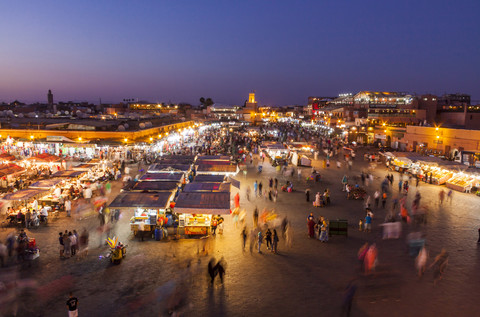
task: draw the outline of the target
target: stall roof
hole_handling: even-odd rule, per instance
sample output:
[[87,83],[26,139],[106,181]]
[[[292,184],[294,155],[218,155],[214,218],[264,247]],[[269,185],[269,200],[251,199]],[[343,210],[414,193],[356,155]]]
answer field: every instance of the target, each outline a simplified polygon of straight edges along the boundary
[[286,149],[286,148],[282,143],[276,142],[268,142],[263,144],[263,147],[269,149]]
[[16,192],[7,194],[1,199],[8,200],[28,200],[38,195],[43,195],[47,194],[49,190],[45,189],[29,189],[31,188],[27,189],[20,190]]
[[144,208],[163,209],[167,208],[173,194],[172,192],[159,192],[153,193],[131,192],[123,192],[118,195],[109,205],[110,208]]
[[96,164],[88,163],[84,163],[77,165],[71,168],[74,170],[81,170],[85,171],[90,169]]
[[46,153],[42,153],[31,157],[27,160],[29,160],[43,162],[57,162],[61,161],[61,158],[55,155],[50,154]]
[[0,154],[0,160],[5,161],[14,161],[16,160],[15,156],[11,155],[7,153],[2,153],[4,154]]
[[174,191],[178,188],[179,184],[178,182],[170,181],[141,181],[136,183],[135,183],[131,189],[133,191]]
[[196,175],[194,179],[194,183],[197,182],[214,182],[214,183],[218,182],[222,182],[225,180],[225,176],[223,175]]
[[148,169],[148,172],[153,173],[163,172],[168,171],[175,171],[188,172],[190,169],[190,164],[163,164],[163,162],[162,162],[151,165]]
[[165,156],[162,156],[156,159],[155,163],[166,164],[172,164],[170,163],[179,164],[190,164],[194,162],[196,156],[194,155],[169,155]]
[[188,213],[211,214],[230,214],[230,193],[222,192],[183,192],[178,195],[177,201],[175,205],[175,212],[180,213]]
[[230,189],[231,185],[230,183],[210,182],[195,182],[187,184],[186,184],[183,190],[183,192],[226,192],[230,193]]
[[415,162],[434,163],[442,167],[450,169],[459,169],[464,170],[468,167],[466,165],[456,162],[441,159],[441,158],[433,156],[425,156],[415,152],[396,152],[393,154],[389,152],[384,155],[390,155],[399,159],[405,158]]
[[42,188],[49,189],[62,182],[64,180],[60,178],[53,178],[51,179],[47,179],[38,181],[32,184],[31,184],[29,188]]
[[184,160],[190,159],[188,160],[194,160],[196,157],[196,155],[165,155],[158,158],[157,159],[158,161],[170,159],[175,160],[181,159]]
[[196,170],[196,172],[200,174],[203,173],[237,173],[238,168],[237,165],[199,165]]
[[52,177],[62,177],[73,178],[79,176],[84,173],[86,172],[84,171],[66,170],[62,170],[53,174]]
[[24,168],[12,163],[9,163],[5,164],[1,164],[0,167],[0,177],[22,172],[25,170]]
[[183,177],[183,173],[173,172],[168,172],[166,173],[147,173],[143,175],[140,179],[140,180],[145,181],[170,181],[181,182]]
[[98,164],[102,162],[100,159],[96,158],[93,158],[88,161],[83,163],[86,164]]
[[231,161],[229,160],[197,160],[195,163],[196,166],[203,165],[230,165],[231,163]]
[[197,157],[197,160],[230,160],[230,158],[229,156],[221,155],[202,155]]

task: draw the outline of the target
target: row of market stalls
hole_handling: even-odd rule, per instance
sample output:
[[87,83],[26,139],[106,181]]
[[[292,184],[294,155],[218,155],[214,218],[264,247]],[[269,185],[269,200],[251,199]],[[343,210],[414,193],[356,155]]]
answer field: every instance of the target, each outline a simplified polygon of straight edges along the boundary
[[148,232],[152,234],[157,230],[173,227],[176,233],[187,236],[205,235],[209,233],[212,217],[230,214],[231,189],[233,185],[239,187],[239,182],[232,178],[238,171],[237,165],[230,162],[230,158],[225,156],[198,156],[178,155],[176,156],[163,156],[156,160],[140,178],[137,182],[128,185],[109,205],[110,210],[125,212],[131,217],[130,223],[132,232],[136,235],[140,232]]
[[443,160],[437,157],[429,156],[423,156],[414,152],[387,152],[382,154],[385,158],[387,166],[391,166],[396,171],[409,173],[417,177],[426,182],[437,185],[446,185],[446,187],[463,192],[469,192],[474,188],[480,188],[480,174],[470,171],[466,165],[451,161]]
[[[92,161],[88,164],[77,165],[70,170],[60,170],[54,173],[49,177],[42,179],[37,179],[26,188],[6,193],[1,199],[4,201],[5,205],[10,207],[17,213],[20,211],[25,214],[28,208],[39,208],[44,205],[48,207],[52,210],[57,210],[61,201],[60,196],[67,197],[66,193],[74,187],[83,189],[98,181],[106,180],[104,165],[99,162]],[[23,175],[18,175],[15,177],[20,177]]]
[[23,180],[30,180],[47,174],[49,175],[66,167],[66,163],[60,157],[45,153],[35,155],[25,159],[6,153],[0,154],[0,188],[5,191],[10,187],[20,187],[18,184],[23,184]]

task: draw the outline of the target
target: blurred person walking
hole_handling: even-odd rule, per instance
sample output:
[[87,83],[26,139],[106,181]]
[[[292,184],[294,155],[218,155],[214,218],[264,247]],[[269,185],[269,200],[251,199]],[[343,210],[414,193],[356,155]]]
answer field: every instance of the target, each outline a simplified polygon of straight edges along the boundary
[[357,287],[355,283],[355,280],[351,280],[347,286],[344,291],[343,298],[342,307],[342,311],[341,316],[345,316],[346,317],[350,316],[354,297],[357,289]]
[[261,231],[259,231],[258,234],[257,241],[258,249],[258,253],[261,253],[261,245],[263,241],[263,236]]
[[377,208],[379,207],[380,193],[377,189],[374,194],[375,206]]
[[217,274],[215,262],[215,259],[213,258],[211,258],[208,264],[207,270],[210,277],[210,284],[213,285],[215,278]]
[[366,252],[364,261],[365,275],[371,274],[374,271],[377,264],[377,259],[378,251],[375,243],[369,247],[367,252]]
[[255,229],[258,225],[258,219],[259,213],[258,215],[258,210],[257,205],[254,210],[253,217],[253,224]]
[[272,252],[276,254],[277,252],[277,250],[279,239],[275,228],[273,231],[273,237],[272,248]]
[[449,255],[446,251],[445,249],[442,249],[440,253],[436,256],[434,262],[428,267],[431,268],[435,266],[434,271],[434,284],[435,286],[437,282],[443,278],[443,275],[446,268],[448,264]]
[[217,263],[214,268],[215,272],[219,275],[221,283],[223,284],[224,280],[224,278],[226,266],[224,258],[222,257]]
[[247,239],[247,229],[244,225],[242,232],[241,231],[242,243],[242,251],[245,252],[246,243]]
[[449,203],[452,204],[453,198],[453,191],[454,190],[450,189],[447,194],[447,202],[451,202]]
[[428,253],[424,245],[419,252],[415,260],[415,265],[417,270],[418,276],[420,279],[422,277],[426,269],[426,267],[428,259]]
[[439,204],[442,205],[443,205],[443,202],[445,198],[445,192],[442,188],[441,191],[439,193]]
[[285,232],[285,241],[286,247],[290,248],[292,247],[293,237],[293,230],[290,225],[291,224],[287,224]]

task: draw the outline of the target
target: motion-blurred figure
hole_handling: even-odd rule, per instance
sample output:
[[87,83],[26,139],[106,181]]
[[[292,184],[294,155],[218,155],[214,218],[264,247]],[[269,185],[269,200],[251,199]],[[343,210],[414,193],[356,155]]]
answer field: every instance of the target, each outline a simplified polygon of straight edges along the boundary
[[217,263],[214,268],[215,272],[219,275],[221,283],[223,284],[225,272],[226,270],[226,263],[224,259],[224,257],[222,257]]
[[365,255],[364,264],[365,274],[367,275],[372,273],[375,269],[377,263],[377,259],[378,251],[375,243],[368,248],[368,250]]
[[449,254],[447,253],[445,249],[442,249],[440,253],[435,257],[435,261],[431,264],[429,268],[431,268],[435,265],[434,274],[434,284],[435,286],[437,282],[443,278],[443,275],[448,263]]
[[355,280],[351,280],[347,286],[344,291],[343,297],[342,308],[342,312],[341,316],[346,316],[346,317],[350,316],[353,301],[357,288],[356,283],[355,285]]
[[419,278],[421,278],[425,272],[428,259],[428,253],[425,247],[426,246],[423,246],[415,260],[415,264],[418,274]]
[[215,278],[217,274],[215,267],[215,258],[212,257],[209,262],[208,265],[208,274],[210,278],[210,282],[212,286],[213,285]]

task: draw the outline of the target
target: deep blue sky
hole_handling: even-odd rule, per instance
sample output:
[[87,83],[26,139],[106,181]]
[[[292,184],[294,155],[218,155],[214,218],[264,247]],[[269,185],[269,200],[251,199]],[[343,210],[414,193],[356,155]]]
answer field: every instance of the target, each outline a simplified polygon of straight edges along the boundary
[[78,100],[118,102],[127,97],[153,101],[198,103],[199,96],[210,97],[218,103],[242,104],[250,91],[254,89],[261,104],[305,104],[309,95],[334,96],[340,93],[367,90],[404,91],[414,93],[468,92],[476,100],[480,100],[480,0],[443,1],[439,0],[325,1],[220,1],[113,1],[5,1],[0,4],[0,101],[11,101],[16,98],[27,102],[46,101],[46,91],[52,88],[56,100]]

